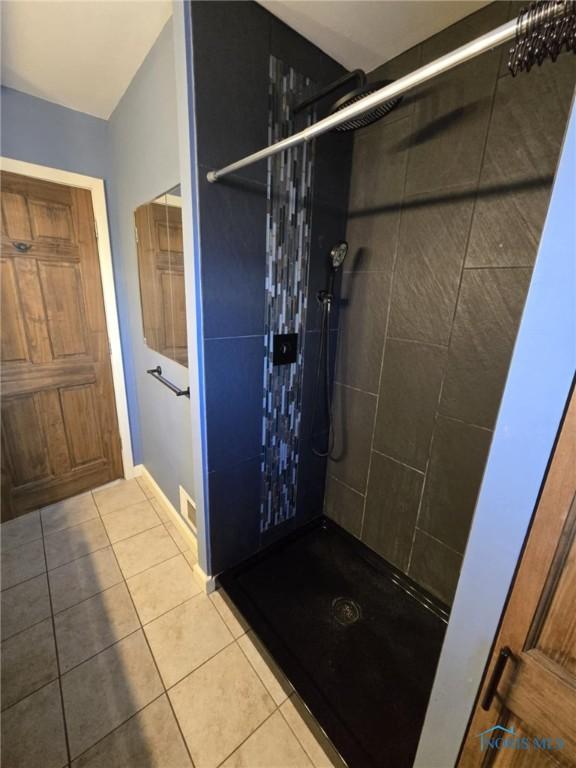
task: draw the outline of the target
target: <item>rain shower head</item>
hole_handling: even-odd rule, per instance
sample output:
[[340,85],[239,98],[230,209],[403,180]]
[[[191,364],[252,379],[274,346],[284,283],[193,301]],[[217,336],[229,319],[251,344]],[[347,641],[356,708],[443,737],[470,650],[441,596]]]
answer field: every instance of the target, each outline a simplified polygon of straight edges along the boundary
[[[403,97],[399,97],[391,99],[377,106],[372,110],[355,117],[335,127],[333,131],[344,132],[352,131],[370,125],[389,114],[401,101]],[[367,84],[365,83],[351,92],[345,95],[334,103],[330,110],[330,114],[334,114],[348,106],[393,82],[392,80],[384,80]]]
[[[366,96],[390,84],[393,80],[385,80],[368,83],[365,72],[359,69],[348,73],[295,106],[293,112],[297,113],[317,102],[337,90],[346,83],[352,80],[357,80],[357,87],[340,98],[331,105],[328,111],[329,116],[336,113]],[[401,102],[403,97],[399,96],[377,106],[371,110],[337,126],[333,130],[339,132],[346,132],[355,130],[369,125],[386,116]]]
[[346,257],[348,250],[348,244],[346,241],[342,241],[333,246],[330,252],[330,259],[332,268],[335,272],[341,267]]

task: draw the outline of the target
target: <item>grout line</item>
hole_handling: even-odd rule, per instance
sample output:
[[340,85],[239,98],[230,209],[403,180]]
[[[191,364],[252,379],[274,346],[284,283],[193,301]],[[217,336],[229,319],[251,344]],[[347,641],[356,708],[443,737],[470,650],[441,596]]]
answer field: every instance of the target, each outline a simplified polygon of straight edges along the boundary
[[334,379],[334,384],[351,390],[359,392],[363,394],[368,395],[371,397],[377,398],[379,394],[361,389],[361,388],[353,386],[337,380],[338,379]]
[[[106,517],[123,512],[128,509],[137,505],[146,502],[151,506],[151,497],[145,496],[145,498],[136,502],[132,502],[122,507],[112,510],[108,512],[102,512],[98,507],[97,510],[102,521],[103,522]],[[141,489],[143,493],[145,492]]]
[[1,708],[1,714],[6,712],[13,707],[19,704],[31,696],[37,693],[42,690],[46,687],[60,680],[59,675],[46,682],[42,683],[39,687],[35,688],[20,698]]
[[230,631],[231,639],[227,644],[223,646],[200,664],[177,680],[168,686],[165,685],[163,679],[162,681],[167,693],[169,692],[185,680],[218,656],[222,652],[232,646],[236,641]]
[[49,574],[47,570],[41,572],[13,584],[7,587],[5,587],[1,590],[0,594],[3,594],[16,587],[26,583],[40,576]]
[[362,497],[363,497],[367,494],[361,492],[344,482],[335,475],[329,472],[328,471],[327,476],[331,478],[349,490]]
[[74,756],[74,761],[77,761],[81,757],[121,728],[138,715],[144,711],[147,707],[156,702],[166,694],[163,690],[163,692],[136,711],[125,720],[120,723],[88,747],[85,750]]
[[[172,611],[185,605],[186,603],[191,602],[197,598],[203,596],[207,597],[204,593],[200,592],[174,605],[165,611],[164,611],[153,618],[145,622],[143,622],[139,614],[138,614],[141,625],[143,629],[153,623],[157,620],[165,616]],[[137,607],[136,609],[137,613],[138,613]]]
[[419,474],[424,475],[425,471],[414,467],[400,460],[382,452],[372,447],[372,452],[373,452],[383,457],[415,472]]
[[[125,541],[138,535],[146,532],[155,528],[159,527],[165,524],[158,518],[159,522],[149,526],[149,527],[143,529],[122,537],[123,538],[115,539],[114,541],[110,540],[111,545]],[[102,522],[105,528],[107,533],[106,525]],[[109,538],[111,536],[108,534]]]
[[507,265],[499,264],[497,265],[472,265],[464,267],[464,271],[470,272],[468,271],[495,270],[516,270],[533,271],[534,264],[528,265]]
[[[62,684],[62,678],[60,662],[60,655],[58,647],[58,642],[55,624],[55,620],[50,582],[47,573],[46,576],[48,587],[48,592],[50,605],[52,629],[53,633],[54,648],[58,677],[58,685],[60,693],[60,700],[62,712],[62,719],[64,731],[65,741],[68,763],[71,763],[71,754],[65,705]],[[42,534],[42,539],[45,562],[47,568],[47,561],[45,539]],[[42,519],[40,514],[40,524],[42,533],[43,535],[43,528]]]
[[463,557],[463,552],[455,549],[437,537],[431,534],[424,529],[417,526],[417,530],[424,535],[441,544],[441,545],[455,554],[460,555],[458,556]]
[[[104,550],[105,549],[112,546],[112,545],[106,533],[106,536],[108,543],[104,545],[88,551],[71,559],[57,565],[52,568],[46,570],[47,573],[50,573],[60,568],[85,557]],[[105,534],[106,532],[104,528]]]
[[[264,680],[239,642],[240,638],[247,638],[254,648],[259,657],[274,679],[278,684],[286,696],[282,703],[288,698],[295,690],[284,674],[282,672],[283,681],[279,680],[279,676],[267,662],[263,655],[255,643],[252,637],[249,637],[251,630],[235,638],[235,642],[253,670],[278,709],[282,704],[277,704],[272,694]],[[284,681],[290,686],[291,693],[286,693]],[[280,668],[273,662],[278,669]]]
[[418,339],[402,338],[404,337],[387,336],[387,341],[400,342],[404,343],[417,344],[430,347],[437,348],[444,350],[448,350],[448,344],[436,343]]
[[[293,694],[286,699],[278,709],[281,715],[288,727],[290,731],[294,736],[309,759],[313,767],[316,768],[317,765],[312,756],[307,750],[305,745],[296,732],[282,710],[285,703],[292,698],[292,695],[299,696],[295,690]],[[304,727],[329,761],[333,766],[333,762],[319,740],[310,728],[294,703],[292,703],[298,717],[302,722]],[[334,751],[339,755],[338,751],[326,734],[324,734],[321,727],[312,713],[309,713],[315,723]],[[341,765],[344,766],[343,760]]]
[[279,711],[279,707],[274,703],[274,710],[270,714],[266,716],[264,720],[253,730],[228,754],[217,764],[216,768],[220,768],[230,757],[240,750],[249,739],[256,733]]
[[471,427],[492,433],[494,432],[494,428],[487,427],[478,425],[471,422],[466,421],[462,419],[444,414],[438,410],[436,414],[437,417],[456,422]]
[[411,565],[416,535],[419,525],[425,488],[428,480],[428,470],[430,464],[435,435],[440,414],[440,407],[449,364],[449,355],[460,297],[462,284],[466,266],[466,261],[477,207],[479,187],[482,175],[494,111],[498,80],[497,75],[493,83],[490,107],[479,165],[475,183],[475,191],[466,240],[463,251],[463,256],[455,302],[450,325],[450,331],[447,344],[448,353],[440,386],[434,417],[434,424],[431,438],[428,447],[428,454],[425,473],[425,477],[418,507],[408,562],[408,570]]

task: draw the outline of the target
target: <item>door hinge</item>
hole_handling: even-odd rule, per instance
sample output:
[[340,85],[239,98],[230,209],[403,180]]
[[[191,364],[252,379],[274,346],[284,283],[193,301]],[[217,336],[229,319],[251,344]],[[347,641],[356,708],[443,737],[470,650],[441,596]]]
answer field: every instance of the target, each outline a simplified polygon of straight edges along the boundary
[[139,240],[137,227],[135,225],[134,229],[135,237],[136,244],[139,244]]
[[97,221],[94,218],[94,224],[95,236],[98,241],[99,237]]
[[112,356],[112,351],[111,342],[108,340],[109,355]]

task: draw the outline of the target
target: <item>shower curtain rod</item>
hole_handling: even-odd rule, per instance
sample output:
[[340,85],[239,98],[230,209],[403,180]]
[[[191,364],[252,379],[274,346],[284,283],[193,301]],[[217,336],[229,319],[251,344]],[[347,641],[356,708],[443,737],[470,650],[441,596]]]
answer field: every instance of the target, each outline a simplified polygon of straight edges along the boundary
[[[331,115],[320,120],[307,128],[224,167],[207,173],[208,182],[215,182],[220,178],[299,144],[309,141],[326,132],[431,79],[473,58],[510,40],[516,36],[518,19],[513,19],[508,22],[384,87]],[[549,7],[545,8],[541,21],[547,21],[563,13],[562,5],[551,2]]]

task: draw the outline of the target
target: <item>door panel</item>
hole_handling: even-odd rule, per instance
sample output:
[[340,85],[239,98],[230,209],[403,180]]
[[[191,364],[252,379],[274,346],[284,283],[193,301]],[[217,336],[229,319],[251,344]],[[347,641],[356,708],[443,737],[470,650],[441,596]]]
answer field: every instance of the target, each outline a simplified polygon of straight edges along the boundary
[[104,458],[102,443],[95,404],[93,384],[84,386],[67,388],[60,391],[62,410],[72,465],[75,467]]
[[52,347],[53,357],[57,358],[75,355],[86,354],[87,331],[84,316],[82,297],[81,277],[79,267],[75,264],[48,262],[40,262],[38,265],[42,292],[48,326],[48,332]]
[[22,311],[18,294],[13,262],[2,258],[0,276],[3,330],[1,338],[2,342],[1,358],[3,362],[29,361],[26,339],[22,322]]
[[[519,765],[533,767],[555,765],[576,767],[576,398],[573,394],[567,411],[500,629],[479,698],[480,703],[494,682],[495,698],[484,703],[488,710],[478,704],[473,714],[459,764],[460,768]],[[479,736],[487,731],[515,739],[526,736],[529,749],[504,747],[481,750]],[[493,679],[496,660],[504,646],[512,651],[500,679]],[[534,748],[535,740],[551,739],[544,749]]]
[[49,477],[51,473],[44,431],[36,400],[36,393],[19,397],[9,398],[2,403],[2,427],[6,437],[7,458],[12,469],[12,481],[15,486],[20,486],[33,481]]
[[121,448],[118,429],[91,197],[88,191],[3,172],[2,177],[2,368],[3,494],[3,519],[75,494],[122,476]]

